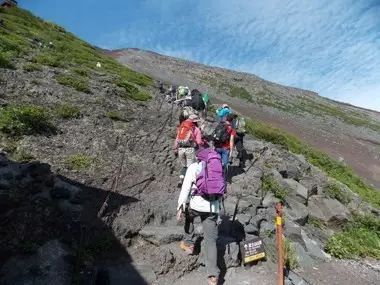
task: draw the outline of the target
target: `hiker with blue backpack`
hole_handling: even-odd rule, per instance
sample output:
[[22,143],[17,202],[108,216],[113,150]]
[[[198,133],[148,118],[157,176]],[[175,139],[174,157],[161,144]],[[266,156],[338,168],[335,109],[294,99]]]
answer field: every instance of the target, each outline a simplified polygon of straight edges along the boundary
[[231,114],[232,113],[230,107],[226,104],[224,104],[216,110],[217,121],[220,122],[222,122],[226,120],[227,116]]
[[197,161],[188,167],[182,186],[178,201],[177,214],[177,220],[181,221],[185,214],[185,224],[184,228],[185,232],[184,240],[180,244],[180,248],[190,255],[194,254],[194,218],[200,217],[204,234],[205,245],[204,252],[208,284],[213,285],[218,284],[218,279],[220,270],[217,265],[217,250],[218,228],[217,223],[223,197],[226,191],[226,183],[224,178],[222,165],[220,156],[213,148],[206,148],[198,151],[196,155]]

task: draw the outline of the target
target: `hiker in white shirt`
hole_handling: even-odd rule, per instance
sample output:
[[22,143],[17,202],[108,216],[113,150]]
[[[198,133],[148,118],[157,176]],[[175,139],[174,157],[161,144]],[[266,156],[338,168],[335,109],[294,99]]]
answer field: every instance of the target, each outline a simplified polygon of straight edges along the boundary
[[194,248],[194,217],[200,217],[204,233],[205,247],[204,251],[208,282],[209,285],[216,285],[218,282],[218,278],[220,271],[217,265],[217,248],[216,243],[218,236],[218,229],[217,224],[218,216],[221,206],[221,197],[207,199],[200,194],[197,187],[197,179],[206,165],[211,165],[205,171],[209,170],[210,175],[216,175],[211,169],[217,164],[218,171],[221,172],[221,179],[225,180],[222,175],[222,170],[221,159],[215,151],[210,149],[206,149],[198,152],[211,153],[213,160],[212,164],[204,161],[200,161],[200,157],[197,155],[198,162],[193,163],[188,168],[182,186],[180,195],[178,200],[177,213],[177,219],[181,220],[184,212],[185,216],[185,224],[184,228],[185,232],[184,239],[180,244],[180,248],[189,254],[193,254]]

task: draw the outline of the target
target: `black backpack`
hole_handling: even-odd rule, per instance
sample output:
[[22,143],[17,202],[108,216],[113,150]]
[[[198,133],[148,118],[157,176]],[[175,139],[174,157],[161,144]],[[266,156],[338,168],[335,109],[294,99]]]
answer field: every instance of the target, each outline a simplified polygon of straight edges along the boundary
[[222,122],[218,124],[211,136],[213,141],[217,142],[218,143],[223,143],[229,140],[230,136],[229,132],[228,134],[227,126]]
[[205,104],[203,100],[202,95],[197,89],[193,89],[191,92],[191,104],[192,108],[193,108],[198,111],[201,111],[205,109]]

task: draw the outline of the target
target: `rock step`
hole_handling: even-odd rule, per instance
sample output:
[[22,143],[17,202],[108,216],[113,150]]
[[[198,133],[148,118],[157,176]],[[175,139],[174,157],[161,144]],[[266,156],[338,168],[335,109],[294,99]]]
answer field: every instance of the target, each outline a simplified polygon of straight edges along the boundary
[[184,235],[183,227],[181,226],[158,226],[148,225],[144,227],[139,231],[139,235],[147,241],[152,243],[158,246],[171,243],[182,240]]

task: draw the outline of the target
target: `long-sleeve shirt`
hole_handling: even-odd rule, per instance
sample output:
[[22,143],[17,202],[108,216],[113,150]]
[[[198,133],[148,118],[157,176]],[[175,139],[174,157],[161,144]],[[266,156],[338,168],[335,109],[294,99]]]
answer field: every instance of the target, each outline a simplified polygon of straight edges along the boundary
[[195,184],[197,175],[201,172],[203,167],[201,162],[197,162],[190,165],[187,170],[182,186],[181,191],[179,196],[177,209],[178,211],[181,207],[184,211],[188,202],[191,209],[200,212],[206,212],[219,213],[220,209],[220,200],[209,201],[198,195],[192,195],[197,188]]

